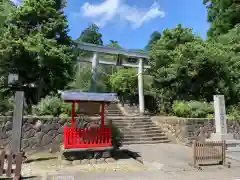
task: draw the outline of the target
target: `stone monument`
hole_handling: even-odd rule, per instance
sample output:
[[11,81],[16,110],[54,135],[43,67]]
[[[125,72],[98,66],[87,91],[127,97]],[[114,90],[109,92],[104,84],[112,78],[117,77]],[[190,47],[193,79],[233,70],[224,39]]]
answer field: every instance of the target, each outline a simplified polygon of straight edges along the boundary
[[214,141],[234,140],[233,136],[234,135],[227,132],[227,119],[226,115],[225,102],[224,95],[214,95],[214,107],[215,119],[215,123],[216,133],[212,133],[210,139]]

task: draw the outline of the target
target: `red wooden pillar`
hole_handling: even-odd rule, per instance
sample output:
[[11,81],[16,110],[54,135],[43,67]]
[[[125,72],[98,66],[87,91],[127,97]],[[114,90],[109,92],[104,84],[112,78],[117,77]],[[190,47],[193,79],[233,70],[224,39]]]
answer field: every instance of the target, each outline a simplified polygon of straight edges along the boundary
[[74,124],[75,114],[75,102],[72,102],[72,119],[71,120],[72,128],[74,128]]
[[102,103],[101,114],[101,127],[104,128],[104,116],[105,112],[104,114],[105,109],[104,111],[105,107],[105,105],[106,104]]

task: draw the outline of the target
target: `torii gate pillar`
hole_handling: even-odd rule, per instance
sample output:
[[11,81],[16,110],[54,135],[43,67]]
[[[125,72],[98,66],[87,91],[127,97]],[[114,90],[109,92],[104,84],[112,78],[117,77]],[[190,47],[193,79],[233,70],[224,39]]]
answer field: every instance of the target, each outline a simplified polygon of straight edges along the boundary
[[139,96],[139,110],[140,114],[144,114],[144,92],[143,88],[144,90],[143,85],[143,59],[141,58],[139,58],[138,73],[138,90],[139,94],[138,92]]
[[97,75],[97,71],[98,57],[98,53],[96,52],[94,52],[92,60],[92,64],[91,75],[92,73],[91,82],[91,90],[92,92],[96,92],[97,88],[96,90]]

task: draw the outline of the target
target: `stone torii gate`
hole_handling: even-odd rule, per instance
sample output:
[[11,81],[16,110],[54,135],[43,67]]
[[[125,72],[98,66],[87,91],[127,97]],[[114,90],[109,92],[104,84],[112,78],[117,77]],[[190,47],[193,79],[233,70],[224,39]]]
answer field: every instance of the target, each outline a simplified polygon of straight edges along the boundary
[[[140,114],[144,114],[144,100],[143,79],[143,69],[150,68],[150,66],[144,66],[144,60],[149,59],[148,53],[146,52],[141,52],[119,48],[110,47],[97,45],[88,43],[81,43],[77,42],[78,47],[79,49],[93,52],[93,57],[87,58],[89,57],[82,57],[78,59],[81,62],[88,62],[92,63],[92,77],[91,81],[93,89],[97,88],[96,87],[97,73],[96,75],[97,66],[98,64],[115,65],[129,67],[138,68],[138,83],[139,103],[139,108]],[[106,59],[99,56],[100,53],[110,54],[117,55],[122,55],[138,60],[135,62],[131,62],[127,59],[113,60],[106,60]]]

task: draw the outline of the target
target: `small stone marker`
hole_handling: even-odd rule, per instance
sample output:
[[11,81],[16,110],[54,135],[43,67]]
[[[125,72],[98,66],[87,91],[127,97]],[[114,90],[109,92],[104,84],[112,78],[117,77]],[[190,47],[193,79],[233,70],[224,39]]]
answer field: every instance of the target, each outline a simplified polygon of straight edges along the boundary
[[24,93],[23,91],[16,91],[15,96],[15,105],[13,117],[12,137],[12,149],[13,153],[19,153],[21,150],[21,145],[22,131],[22,127],[23,111]]

